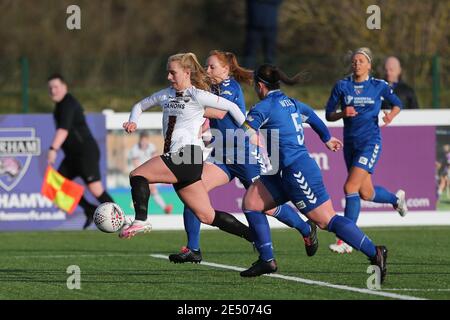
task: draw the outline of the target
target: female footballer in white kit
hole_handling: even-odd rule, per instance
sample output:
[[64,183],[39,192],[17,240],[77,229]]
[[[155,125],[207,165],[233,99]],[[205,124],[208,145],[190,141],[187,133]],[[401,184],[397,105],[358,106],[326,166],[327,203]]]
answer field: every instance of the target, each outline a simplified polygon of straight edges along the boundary
[[204,146],[201,136],[206,107],[227,111],[239,125],[243,123],[245,118],[237,105],[223,98],[208,92],[210,84],[206,73],[193,53],[180,53],[169,57],[167,67],[170,86],[140,101],[133,107],[128,121],[123,124],[125,131],[132,134],[137,128],[138,120],[142,112],[156,106],[162,106],[163,113],[164,155],[154,157],[135,169],[130,174],[130,180],[132,197],[135,210],[135,219],[132,224],[124,227],[118,235],[122,238],[130,238],[139,233],[150,232],[152,223],[147,218],[148,202],[150,193],[148,185],[154,183],[164,183],[173,184],[177,193],[186,206],[190,207],[202,223],[215,226],[225,231],[252,241],[250,229],[230,214],[213,209],[206,190],[201,179],[203,164],[202,150]]

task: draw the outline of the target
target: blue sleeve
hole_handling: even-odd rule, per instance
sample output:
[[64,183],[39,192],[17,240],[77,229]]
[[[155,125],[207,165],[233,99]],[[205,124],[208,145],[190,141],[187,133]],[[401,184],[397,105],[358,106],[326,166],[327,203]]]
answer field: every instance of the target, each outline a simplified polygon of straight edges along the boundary
[[318,134],[320,138],[324,143],[328,142],[331,138],[331,135],[327,127],[324,122],[320,119],[311,107],[305,104],[301,103],[300,102],[301,109],[301,113],[303,121],[304,122],[310,125],[313,130]]
[[389,102],[392,106],[399,106],[397,107],[403,108],[403,105],[401,101],[398,97],[393,91],[393,90],[389,85],[388,83],[383,83],[384,87],[383,86],[382,94],[383,98]]
[[256,130],[257,130],[269,119],[270,113],[270,104],[268,103],[260,102],[251,108],[248,114],[246,119],[246,123],[252,128]]
[[245,101],[243,92],[240,86],[237,86],[234,91],[234,101],[239,107],[245,116],[246,112]]
[[333,112],[335,112],[337,108],[340,101],[341,96],[341,92],[339,84],[339,81],[334,87],[333,89],[326,105],[326,115],[328,115]]

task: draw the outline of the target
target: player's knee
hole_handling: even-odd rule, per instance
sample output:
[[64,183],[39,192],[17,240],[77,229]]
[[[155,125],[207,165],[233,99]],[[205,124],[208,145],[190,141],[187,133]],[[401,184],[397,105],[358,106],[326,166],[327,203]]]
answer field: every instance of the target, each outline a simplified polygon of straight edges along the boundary
[[214,218],[213,216],[206,214],[202,212],[199,212],[197,215],[197,216],[201,223],[209,225],[212,225]]
[[137,168],[133,170],[132,170],[129,175],[129,179],[130,178],[137,176],[143,176],[142,172],[140,172]]
[[328,229],[328,223],[320,222],[322,223],[318,223],[317,226],[322,230],[323,230],[327,231]]
[[242,203],[242,210],[245,211],[261,211],[265,208],[261,208],[263,207],[259,205],[259,201],[250,196],[245,196]]
[[328,226],[328,224],[329,220],[327,219],[320,219],[316,221],[314,221],[318,227],[322,230],[327,230]]

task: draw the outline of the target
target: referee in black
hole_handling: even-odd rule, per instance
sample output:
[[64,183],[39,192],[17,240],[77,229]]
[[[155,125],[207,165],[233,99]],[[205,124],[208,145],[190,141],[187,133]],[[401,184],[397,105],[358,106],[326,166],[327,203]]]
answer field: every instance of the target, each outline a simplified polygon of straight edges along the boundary
[[[47,160],[50,165],[54,165],[59,150],[63,149],[65,156],[58,170],[59,173],[71,180],[78,176],[82,178],[90,192],[93,194],[100,203],[109,202],[114,202],[110,195],[106,192],[102,185],[99,166],[100,154],[100,150],[87,125],[83,109],[79,102],[68,91],[67,84],[64,79],[60,74],[53,74],[48,79],[48,87],[51,100],[56,103],[53,114],[56,126],[56,132],[49,150]],[[96,206],[88,202],[83,195],[79,203],[84,210],[86,217],[86,221],[83,227],[85,230],[93,221],[93,216]]]

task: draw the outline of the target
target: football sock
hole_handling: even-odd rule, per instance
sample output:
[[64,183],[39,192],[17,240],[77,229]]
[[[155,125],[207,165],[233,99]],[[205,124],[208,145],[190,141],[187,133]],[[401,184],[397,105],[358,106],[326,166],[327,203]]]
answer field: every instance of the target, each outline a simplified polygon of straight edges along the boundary
[[357,222],[359,216],[361,204],[360,197],[359,193],[350,193],[352,194],[347,194],[345,195],[346,201],[344,216],[349,219],[355,223]]
[[253,238],[250,229],[246,225],[242,223],[232,215],[228,213],[221,211],[215,210],[215,216],[212,224],[210,225],[217,227],[222,230],[231,234],[244,238],[249,242],[253,242]]
[[96,208],[96,206],[87,201],[84,196],[80,198],[79,205],[83,208],[84,214],[87,216],[85,217],[90,217],[92,218]]
[[147,179],[142,176],[131,176],[130,179],[131,191],[133,203],[135,210],[135,220],[145,221],[147,219],[148,205],[149,200],[150,196],[150,192]]
[[373,200],[371,201],[378,203],[389,203],[393,205],[393,206],[397,205],[397,203],[398,199],[396,195],[388,191],[388,190],[381,186],[375,186],[374,189],[374,193]]
[[289,227],[297,229],[301,233],[303,237],[309,236],[311,232],[311,228],[309,224],[304,221],[299,215],[296,210],[294,210],[290,205],[285,204],[277,207],[275,212],[273,216],[281,222],[289,226]]
[[357,250],[362,252],[371,259],[376,255],[376,250],[375,246],[371,240],[358,228],[354,222],[347,218],[341,216],[335,215],[330,221],[328,225],[328,231],[335,233],[337,237],[341,239],[345,242],[350,245]]
[[249,223],[249,227],[252,232],[254,239],[255,246],[260,255],[260,259],[265,261],[269,261],[274,259],[272,243],[270,229],[266,215],[261,212],[257,211],[244,210],[245,215]]
[[105,191],[98,197],[97,196],[97,200],[101,203],[110,202],[114,202],[114,201],[110,195]]
[[195,251],[200,249],[200,243],[199,245],[200,237],[200,230],[201,222],[189,207],[185,206],[184,208],[183,215],[184,225],[187,236],[187,241],[188,239],[187,246],[188,248]]

